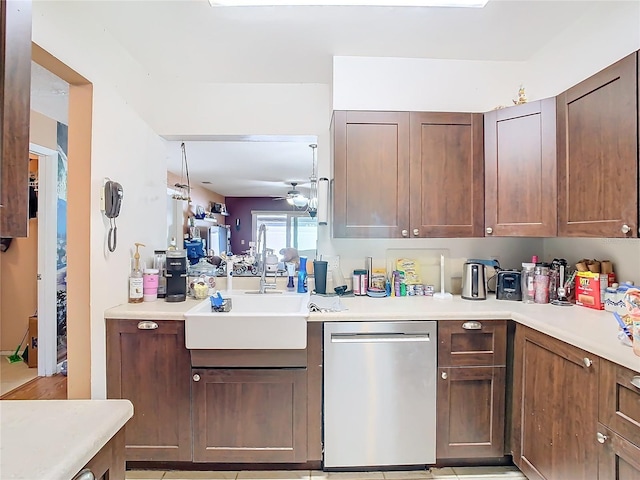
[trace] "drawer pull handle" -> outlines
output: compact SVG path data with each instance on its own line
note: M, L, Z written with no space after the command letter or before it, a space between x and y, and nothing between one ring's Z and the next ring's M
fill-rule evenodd
M599 432L598 431L596 436L599 443L604 444L608 438L608 436L603 434Z
M640 376L634 376L630 381L631 384L635 387L639 389L640 389Z
M441 374L441 378L445 380L448 378L448 374L446 372L442 372Z
M151 321L142 321L138 323L137 328L141 330L153 330L158 328L158 323Z
M195 374L193 375L193 379L195 382L199 382L201 378L199 374Z
M472 321L468 322L464 322L462 326L463 329L468 330L478 330L482 329L482 324L479 322L475 321Z
M587 368L591 367L592 363L593 363L592 360L587 357L586 357L584 358L583 359L583 363Z

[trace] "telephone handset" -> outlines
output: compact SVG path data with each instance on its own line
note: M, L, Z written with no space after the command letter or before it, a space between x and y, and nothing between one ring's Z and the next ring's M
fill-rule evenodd
M115 218L119 215L123 196L123 188L119 183L107 179L104 185L103 193L104 205L104 214L109 220L110 226L108 236L108 247L109 251L114 252L116 248L117 240L117 228Z
M115 218L119 215L123 196L123 188L119 183L109 180L105 182L104 190L105 208L105 215L109 218Z

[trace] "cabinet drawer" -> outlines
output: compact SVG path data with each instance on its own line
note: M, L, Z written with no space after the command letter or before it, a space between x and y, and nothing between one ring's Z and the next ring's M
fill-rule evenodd
M614 432L603 425L598 424L598 432L601 436L597 439L601 444L599 445L598 466L599 464L598 480L635 480L640 478L640 448Z
M504 366L506 362L506 320L453 320L438 322L438 336L439 340L438 357L438 366L443 367L470 366Z
M640 373L631 370L608 361L601 361L599 396L599 418L600 422L636 445L640 446Z

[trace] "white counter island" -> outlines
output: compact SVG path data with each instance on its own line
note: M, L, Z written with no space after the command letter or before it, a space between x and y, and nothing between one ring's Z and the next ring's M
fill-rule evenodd
M104 449L120 431L133 414L133 406L129 400L5 400L0 402L0 477L4 480L70 480ZM116 445L106 458L100 458L99 463L108 466L121 461L121 465L116 465L117 472L109 472L112 479L124 478L124 436L118 435L122 445Z

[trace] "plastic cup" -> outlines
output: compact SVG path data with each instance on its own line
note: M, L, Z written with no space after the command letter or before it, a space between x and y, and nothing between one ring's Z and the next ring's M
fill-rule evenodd
M328 263L327 261L317 260L313 261L314 276L315 288L315 292L319 294L326 294L326 284Z

